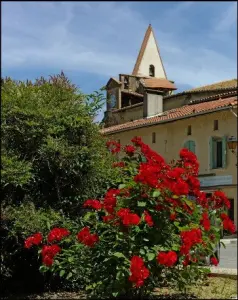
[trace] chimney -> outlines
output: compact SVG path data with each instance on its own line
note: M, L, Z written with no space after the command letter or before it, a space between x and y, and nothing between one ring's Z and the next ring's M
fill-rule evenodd
M147 90L144 96L143 107L143 116L146 117L150 117L163 113L163 92L155 91L151 91Z

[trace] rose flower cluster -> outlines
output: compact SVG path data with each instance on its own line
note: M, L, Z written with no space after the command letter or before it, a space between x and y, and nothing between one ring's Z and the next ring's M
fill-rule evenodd
M129 280L137 288L143 286L146 280L149 280L152 269L152 263L158 267L173 268L180 263L184 268L191 263L197 263L197 257L193 256L194 250L205 248L210 239L211 243L218 237L212 224L210 212L215 209L224 229L235 232L235 226L226 213L230 206L228 199L222 191L215 191L209 199L205 193L200 191L200 183L198 179L199 164L196 155L187 149L182 149L179 154L181 158L167 165L164 159L147 145L143 143L140 137L134 137L132 141L133 145L126 145L123 149L117 141L108 141L106 145L112 154L119 153L122 149L127 155L125 161L114 162L113 167L120 167L120 172L127 176L123 188L109 188L101 200L89 199L84 202L83 207L99 211L102 222L106 223L105 227L113 226L113 230L122 233L126 237L134 232L143 232L158 235L164 229L160 226L162 220L177 236L178 243L175 248L159 251L155 250L153 262L146 258L146 254L138 257L141 245L146 245L140 240L130 255ZM90 248L95 247L100 241L100 237L88 227L83 227L76 237L79 242ZM49 266L53 264L54 256L61 252L61 247L55 245L45 245L42 249L43 263ZM47 243L59 242L70 234L68 230L61 228L53 228L48 236ZM33 245L39 245L42 241L42 235L38 233L28 238L25 242L25 247L29 248ZM211 264L217 265L218 261L216 257L211 257ZM128 174L131 159L133 163L133 172ZM189 200L189 196L193 196L194 201ZM185 224L180 225L185 227L177 227L180 222ZM138 157L138 163L135 169L135 163Z

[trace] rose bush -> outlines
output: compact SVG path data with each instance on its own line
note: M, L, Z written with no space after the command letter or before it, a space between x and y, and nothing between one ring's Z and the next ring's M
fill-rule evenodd
M118 180L120 186L111 188L107 191L103 199L88 199L83 206L92 210L84 216L83 225L79 232L73 232L59 239L59 230L55 230L57 238L48 240L48 246L44 245L41 251L44 265L42 269L57 272L64 276L63 264L73 269L69 271L73 280L83 279L85 289L93 296L104 298L117 297L142 298L152 293L155 287L159 287L165 284L173 286L182 290L199 279L210 270L198 268L201 258L211 254L211 264L217 265L218 260L213 251L219 241L221 228L234 232L235 226L226 214L230 204L224 193L220 191L215 192L209 199L204 192L200 191L200 184L198 178L199 164L195 155L187 149L181 149L179 159L169 164L138 137L134 137L132 141L133 145L128 145L122 149L121 145L114 141L108 141L107 145L110 151L114 154L124 151L126 155L121 161L114 163L114 167L120 169L121 176ZM62 244L55 251L49 250L49 255L45 252L46 247L56 247L55 240ZM79 256L78 252L84 246L86 251L84 256ZM36 245L35 240L30 237L31 245ZM38 241L42 243L41 237L38 233ZM194 200L190 200L192 195ZM52 236L52 231L48 236Z

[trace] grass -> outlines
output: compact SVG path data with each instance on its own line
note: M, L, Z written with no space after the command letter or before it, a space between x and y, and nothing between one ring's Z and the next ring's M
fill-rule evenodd
M191 287L188 291L187 294L183 294L178 291L165 288L157 289L151 299L157 300L162 299L229 299L233 296L237 295L237 280L228 278L216 277L209 277L204 283L196 286ZM85 300L86 298L84 293L79 291L79 292L57 292L37 294L25 295L16 295L8 297L1 297L1 299L7 299L5 300L14 299L50 299L76 299Z
M226 278L218 277L209 277L204 283L196 286L194 286L188 289L187 296L181 294L177 291L173 291L165 288L156 291L156 296L163 296L160 298L166 299L165 297L167 294L168 298L168 299L172 296L173 299L185 299L191 297L195 299L229 299L233 296L237 295L237 280L235 279ZM181 297L179 297L180 294Z

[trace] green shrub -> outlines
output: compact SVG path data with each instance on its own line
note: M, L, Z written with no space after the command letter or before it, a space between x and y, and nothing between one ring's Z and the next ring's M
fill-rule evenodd
M47 80L43 78L37 80L33 83L29 81L25 82L14 81L9 78L2 80L2 166L2 175L3 205L19 204L26 198L34 202L38 208L47 206L57 209L62 209L70 215L78 214L83 200L96 197L104 193L114 176L115 172L111 167L111 157L105 147L103 138L99 132L99 126L92 121L105 100L102 92L96 92L90 95L85 95L74 86L63 74L54 76Z
M32 244L43 246L39 251L43 262L41 270L45 272L51 271L69 279L73 282L81 281L90 296L105 299L118 298L141 299L151 295L155 287L170 286L183 290L195 283L210 271L199 267L202 258L211 255L211 263L216 265L218 261L213 251L215 247L219 242L219 232L222 227L234 232L236 228L225 212L229 205L227 197L220 191L214 192L212 198L207 198L205 193L200 191L200 184L197 177L199 166L196 155L186 149L180 150L180 159L169 164L159 155L142 142L140 138L133 138L134 146L126 146L124 150L127 155L123 160L116 165L121 168L120 185L116 188L110 188L106 193L103 199L86 201L83 206L96 210L87 213L83 219L84 227L78 227L77 239L75 229L71 230L71 235L64 235L64 229L56 229L50 232L51 239L45 235L40 241L33 236L27 239L30 249ZM113 153L120 152L120 145L115 142L107 142L109 148ZM86 246L82 256L82 244ZM190 200L188 196L193 196L195 200Z
M74 226L78 228L77 221L70 220L52 209L44 209L42 208L36 209L33 203L29 202L30 203L24 203L19 206L8 207L2 210L1 215L1 286L2 292L24 290L31 291L42 290L48 287L52 279L51 275L44 276L39 272L39 268L42 262L37 258L37 254L33 251L28 251L22 247L27 236L28 236L35 232L42 232L42 234L46 234L50 229L56 226L73 228ZM66 282L62 282L62 286L70 285ZM59 281L51 284L51 288Z

